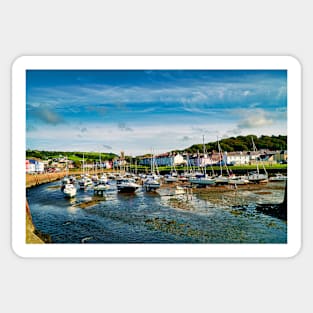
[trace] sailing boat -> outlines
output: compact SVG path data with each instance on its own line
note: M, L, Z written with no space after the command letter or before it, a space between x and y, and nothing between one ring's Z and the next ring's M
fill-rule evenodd
M216 185L217 184L221 185L228 184L229 182L229 173L228 168L226 162L224 162L222 153L218 137L217 139L219 155L220 173L220 175L215 178ZM225 165L228 176L223 176L222 164L222 160Z
M73 184L68 176L68 158L66 161L66 173L67 173L65 178L64 178L62 182L62 186L63 192L65 197L69 197L70 198L75 196L77 192L77 190L74 184Z
M264 183L268 182L268 174L266 170L263 162L262 161L263 168L265 173L263 174L262 175L259 171L258 160L256 160L256 164L257 170L258 171L249 173L248 177L249 182L256 183ZM252 136L253 151L256 152L257 152L257 150Z
M204 186L211 185L215 184L215 178L208 176L206 172L206 166L205 161L203 161L204 173L205 174L201 177L193 177L189 178L189 182L192 184L195 184ZM206 155L206 151L204 141L204 135L203 138L203 156L205 159Z
M170 174L166 174L164 177L164 181L168 183L175 182L179 181L178 180L178 177L177 172L175 166L174 160L174 156L172 156L170 157L171 161L171 170Z
M82 165L83 169L83 172L81 180L79 182L80 189L84 189L89 186L92 186L93 184L92 180L85 174L85 169L84 154L83 155L83 161Z
M155 168L157 168L156 162L155 161L154 154L151 154L151 174L147 175L147 176L143 184L144 189L147 191L154 191L159 188L160 188L161 184L160 185L159 177L155 172Z

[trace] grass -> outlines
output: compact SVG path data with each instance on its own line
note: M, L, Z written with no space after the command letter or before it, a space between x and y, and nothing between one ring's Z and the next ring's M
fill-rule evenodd
M235 165L233 166L228 166L228 169L234 171L252 171L256 170L256 165ZM277 170L286 171L287 169L287 164L269 164L264 167L268 170ZM171 170L171 166L159 166L158 169L161 172L166 172ZM150 168L149 166L141 166L136 168L141 171L147 169L149 172ZM176 170L180 172L182 171L186 171L189 169L186 167L176 167ZM213 166L213 170L217 172L220 170L220 166ZM208 166L206 170L211 171L212 167ZM260 170L262 169L262 165L259 165ZM225 171L225 165L222 170Z

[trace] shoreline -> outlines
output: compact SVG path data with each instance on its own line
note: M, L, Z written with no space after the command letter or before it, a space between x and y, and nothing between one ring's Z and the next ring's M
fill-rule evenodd
M26 200L26 237L25 239L27 244L42 244L46 243L36 234L36 229L33 223L31 214L27 199Z

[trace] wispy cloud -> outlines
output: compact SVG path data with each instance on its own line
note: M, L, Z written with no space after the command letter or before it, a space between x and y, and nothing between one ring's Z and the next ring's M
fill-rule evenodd
M220 82L195 79L183 80L171 82L167 84L152 84L128 86L115 86L103 84L96 84L85 86L66 86L55 88L35 88L28 96L28 102L34 105L44 101L50 106L57 107L60 109L68 110L73 107L77 108L84 107L102 114L106 113L109 107L105 106L114 104L119 110L131 110L126 104L139 103L180 103L188 112L195 105L214 105L227 102L234 104L239 103L243 101L256 102L261 98L272 99L280 99L286 96L287 89L286 85L282 85L281 79L261 79L247 80L235 82L220 81ZM197 106L193 109L197 110Z
M237 110L237 114L241 115L243 118L239 121L237 125L238 129L242 129L249 128L247 129L256 128L261 128L272 125L273 124L273 120L269 115L269 113L264 110L260 109L256 109L252 110Z
M60 124L65 122L64 118L58 113L54 110L44 106L42 103L41 105L34 107L33 108L30 114L33 118L37 119L42 122L48 124L55 125Z
M76 148L80 150L87 149L91 150L108 149L118 153L122 151L129 151L133 153L145 153L150 151L152 145L161 151L183 148L193 143L201 143L203 134L206 142L216 140L216 136L243 134L251 131L256 134L273 134L286 133L287 109L287 80L284 74L277 75L271 71L252 71L253 73L230 71L211 74L206 71L198 71L165 71L146 71L143 78L142 74L129 72L122 74L112 71L104 80L91 71L86 77L84 72L79 73L79 79L68 81L61 75L56 77L47 71L47 82L38 80L27 89L27 139L33 147L36 141L39 147L50 144L53 149L62 146L68 149ZM37 127L44 123L44 127Z

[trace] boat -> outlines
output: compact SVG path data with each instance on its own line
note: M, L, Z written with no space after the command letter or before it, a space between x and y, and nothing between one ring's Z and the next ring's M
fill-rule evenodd
M160 184L161 185L159 181L155 179L151 178L148 178L144 181L143 186L146 191L154 191L159 188L160 188Z
M247 179L252 183L267 183L268 181L268 174L266 170L263 162L262 162L264 173L265 174L260 173L258 164L258 160L256 163L256 171L255 171L248 173ZM253 140L253 136L252 138L253 150L255 152L257 151L256 146Z
M205 162L203 162L204 172L203 174L197 175L189 178L189 182L192 184L194 184L202 186L214 185L216 182L214 177L207 175L206 170L206 166ZM205 159L206 153L206 151L204 141L204 135L203 138L203 155ZM212 169L212 170L214 174L213 167Z
M280 173L276 173L275 176L270 177L269 180L270 181L274 182L275 180L275 182L278 181L287 181L287 176Z
M83 176L79 182L80 189L84 189L88 187L93 185L93 181L87 176Z
M266 174L262 174L256 171L257 172L251 172L248 174L248 178L249 182L256 183L264 183L268 182L268 175Z
M244 185L249 183L249 181L247 177L248 176L237 176L233 175L231 176L230 176L228 180L228 184L233 185Z
M177 182L178 180L178 176L174 162L174 158L172 156L171 159L171 170L169 174L165 174L164 177L164 181L167 183Z
M164 180L166 183L177 182L178 180L178 178L177 174L173 173L169 174L165 174L164 176Z
M158 175L154 174L149 174L151 175L146 175L145 179L143 181L143 186L146 191L154 191L159 188L160 188L161 184L160 181L160 177Z
M108 177L106 176L107 175L103 173L98 180L98 183L102 184L106 184L108 181Z
M84 153L83 155L83 161L82 163L83 173L79 182L80 189L84 189L88 187L88 186L92 186L93 185L93 181L90 179L88 174L85 174L85 170L84 157Z
M123 178L116 180L117 190L120 192L135 192L138 188L139 190L140 185L136 183L135 183L134 179L128 178Z
M219 157L220 161L219 160L220 170L220 175L216 177L215 178L215 183L218 185L224 185L229 183L229 173L228 168L226 164L227 163L223 161L223 157L222 152L219 141L218 137L217 140L219 153ZM228 176L225 176L223 175L222 162L225 164L226 168L226 169Z
M161 184L160 181L160 177L157 165L155 161L154 155L152 152L151 157L151 173L145 176L144 180L143 181L143 187L145 191L154 191L159 188L160 188Z
M69 197L70 198L75 196L77 192L77 190L75 186L73 184L69 183L64 186L63 192L65 196L65 197Z
M193 177L189 178L189 182L192 184L202 185L205 186L210 185L214 185L216 181L214 180L216 179L210 176L206 175L202 177Z
M109 184L107 183L98 182L94 187L93 186L94 191L98 192L105 191L109 190L111 188Z
M61 191L63 191L66 185L71 183L70 178L67 176L65 176L61 181Z
M61 185L61 189L63 192L64 196L70 198L75 196L77 192L77 190L75 184L75 179L73 176L69 176L68 161L67 159L66 162L66 175L62 180Z

